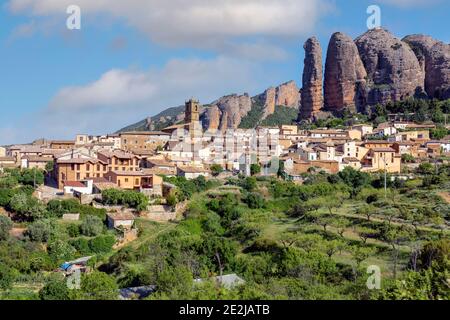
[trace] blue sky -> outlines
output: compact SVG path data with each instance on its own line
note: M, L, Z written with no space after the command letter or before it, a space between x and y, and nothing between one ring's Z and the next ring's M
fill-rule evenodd
M25 143L41 137L62 139L71 138L77 133L109 133L138 120L155 114L168 107L182 104L186 98L194 96L207 103L225 94L247 92L253 95L261 92L270 86L294 79L300 86L303 56L302 43L313 34L318 37L325 52L330 35L337 30L355 37L366 31L367 7L372 4L380 5L382 12L382 25L399 37L415 33L425 33L448 43L450 39L448 16L450 2L445 0L223 0L168 0L164 1L154 0L7 0L0 8L0 144ZM73 3L81 8L81 30L67 30L66 25L66 8Z

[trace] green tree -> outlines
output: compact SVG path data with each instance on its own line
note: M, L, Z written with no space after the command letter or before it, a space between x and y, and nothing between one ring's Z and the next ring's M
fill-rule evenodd
M13 226L13 224L11 220L7 217L3 216L0 216L0 241L9 239L9 233Z
M60 279L51 279L50 281L46 283L44 287L39 291L39 298L42 300L69 300L69 290L67 285L64 280Z
M8 290L12 288L13 283L15 279L15 274L13 270L13 269L8 266L1 264L0 265L0 289L4 290Z
M449 131L444 127L438 127L436 128L431 130L430 132L431 134L431 138L436 140L440 140L442 139L449 134Z
M103 223L101 219L95 216L86 216L80 227L81 234L91 237L96 236L102 233L104 228L104 227Z
M35 220L44 217L46 211L46 207L37 199L31 196L24 193L16 193L11 199L9 203L9 208L16 213L20 215L23 219L28 220Z
M426 175L430 175L434 173L435 172L435 168L434 167L431 163L427 162L419 164L418 173Z
M363 261L375 254L375 250L373 248L360 246L352 246L354 247L350 247L350 252L356 264L356 268L359 269Z
M252 176L257 175L261 173L261 166L258 164L251 164L250 169L250 171Z
M90 274L84 276L81 280L81 291L77 297L84 300L118 300L118 287L116 282L114 278L102 272L95 271Z
M193 276L189 269L183 266L178 266L176 267L170 267L165 269L158 273L156 281L157 290L157 294L151 297L151 299L189 299L192 292L193 286Z
M412 155L408 154L403 154L402 157L402 162L405 163L413 163L415 162L415 158Z
M223 171L223 167L218 164L215 164L211 165L210 169L212 173L212 175L216 177L222 173Z
M377 231L371 228L360 226L359 226L355 228L355 230L358 235L363 242L365 244L366 244L368 239L376 237L377 233Z
M244 201L248 206L249 208L253 209L257 209L262 208L265 204L264 198L258 193L250 193L245 197Z
M30 225L27 230L26 234L31 241L40 242L47 242L51 239L55 229L55 225L52 221L48 220L38 220Z
M357 214L366 216L368 221L370 221L370 218L376 213L376 209L373 205L367 204L365 204L358 208L356 212Z
M54 162L52 161L50 161L46 163L45 170L48 174L49 173L53 172L54 168Z

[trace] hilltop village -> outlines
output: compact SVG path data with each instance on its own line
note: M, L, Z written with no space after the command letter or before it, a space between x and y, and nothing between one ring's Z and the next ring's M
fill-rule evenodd
M255 97L230 95L205 106L192 97L181 106L111 134L100 135L78 134L70 140L36 140L30 144L0 146L0 299L85 300L177 299L246 300L281 299L302 300L381 299L386 300L409 299L450 300L449 280L450 260L450 142L448 118L450 111L450 46L428 37L415 35L399 40L385 30L370 30L354 41L340 32L331 36L324 73L322 66L322 51L316 37L306 40L302 90L291 81ZM369 269L377 271L380 278L371 286Z

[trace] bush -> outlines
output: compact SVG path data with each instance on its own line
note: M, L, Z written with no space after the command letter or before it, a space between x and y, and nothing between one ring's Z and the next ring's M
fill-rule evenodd
M55 228L54 224L50 221L48 220L39 220L30 225L27 231L26 230L26 235L28 236L31 241L40 242L48 242L51 238L53 234L53 232Z
M77 224L72 224L68 225L66 230L67 230L68 235L73 238L78 237L80 234L80 226Z
M264 207L265 203L265 201L263 197L258 193L249 193L244 200L244 201L248 206L249 208L254 209L258 209Z
M216 177L217 176L221 173L223 172L223 170L222 166L221 166L217 164L212 164L214 165L211 165L210 169L212 173L212 175Z
M137 209L139 211L143 211L147 208L149 201L148 197L142 193L133 191L126 191L115 189L107 189L102 192L102 198L105 204L110 205L123 205L128 207Z
M42 218L46 212L46 207L37 199L25 193L16 193L11 199L7 208L15 212L19 215L26 220L34 220Z
M39 292L39 298L42 300L69 300L69 290L67 285L65 281L63 280L52 279L52 280L47 283Z
M111 251L112 250L112 246L115 244L116 240L114 236L112 235L101 235L89 241L89 247L93 253L106 253Z
M80 238L70 242L71 245L82 255L88 255L92 253L92 251L90 247L90 242L88 239L84 238Z
M261 173L261 166L257 164L251 164L250 169L251 175L253 176Z
M95 216L86 216L80 227L81 234L85 235L86 236L96 236L102 233L103 229L103 223L101 219Z
M5 290L11 289L13 283L15 279L15 275L13 269L7 266L0 264L0 289Z
M0 216L0 241L3 240L7 240L9 237L9 233L13 226L13 224L11 220L7 217L3 216Z

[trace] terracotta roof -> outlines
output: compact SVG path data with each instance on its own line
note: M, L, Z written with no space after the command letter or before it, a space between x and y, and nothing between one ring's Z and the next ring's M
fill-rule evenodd
M0 161L6 161L4 162L9 161L14 161L15 163L16 159L13 157L0 157Z
M395 152L395 150L391 148L374 148L370 149L373 150L375 152Z
M115 221L122 220L134 220L135 218L133 214L129 213L121 213L119 214L108 214L108 217Z
M117 186L116 184L112 182L107 181L105 182L94 182L94 186L101 191L108 189L112 189L117 188Z
M186 166L187 167L178 167L178 169L184 172L191 173L202 173L209 172L209 170L202 168Z
M69 159L65 159L67 160L59 159L58 158L57 163L60 164L83 164L89 162L94 163L92 164L100 163L98 162L103 163L97 159L91 158L73 158Z
M49 142L51 143L49 144L75 144L75 141L69 140L54 140Z
M23 159L34 162L49 162L53 161L53 159L49 157L31 156L25 156L21 158Z
M390 144L392 143L386 140L367 140L366 142L365 140L363 144Z
M331 130L311 130L308 132L312 133L325 134L343 134L345 135L349 133L347 131Z
M147 136L156 135L167 135L165 136L171 135L167 133L162 131L134 131L132 132L124 132L120 133L121 136L126 135L149 135Z
M70 187L85 188L86 186L82 183L78 181L65 181L64 184L65 187Z
M107 151L109 150L101 150L97 153L103 155L109 158L116 157L120 159L132 159L138 156L134 155L136 154L126 152L121 150Z
M147 162L156 166L174 167L175 167L175 164L165 160L161 159L147 159Z
M164 175L168 176L170 175L174 175L176 174L175 170L164 169L160 168L151 168L149 169L143 169L143 172L147 174L156 175Z
M358 159L354 157L345 157L344 159L343 157L343 161L344 163L355 162L360 162L359 159Z
M144 176L151 176L151 174L144 173L143 171L112 171L110 172L118 176L137 176L135 177Z

